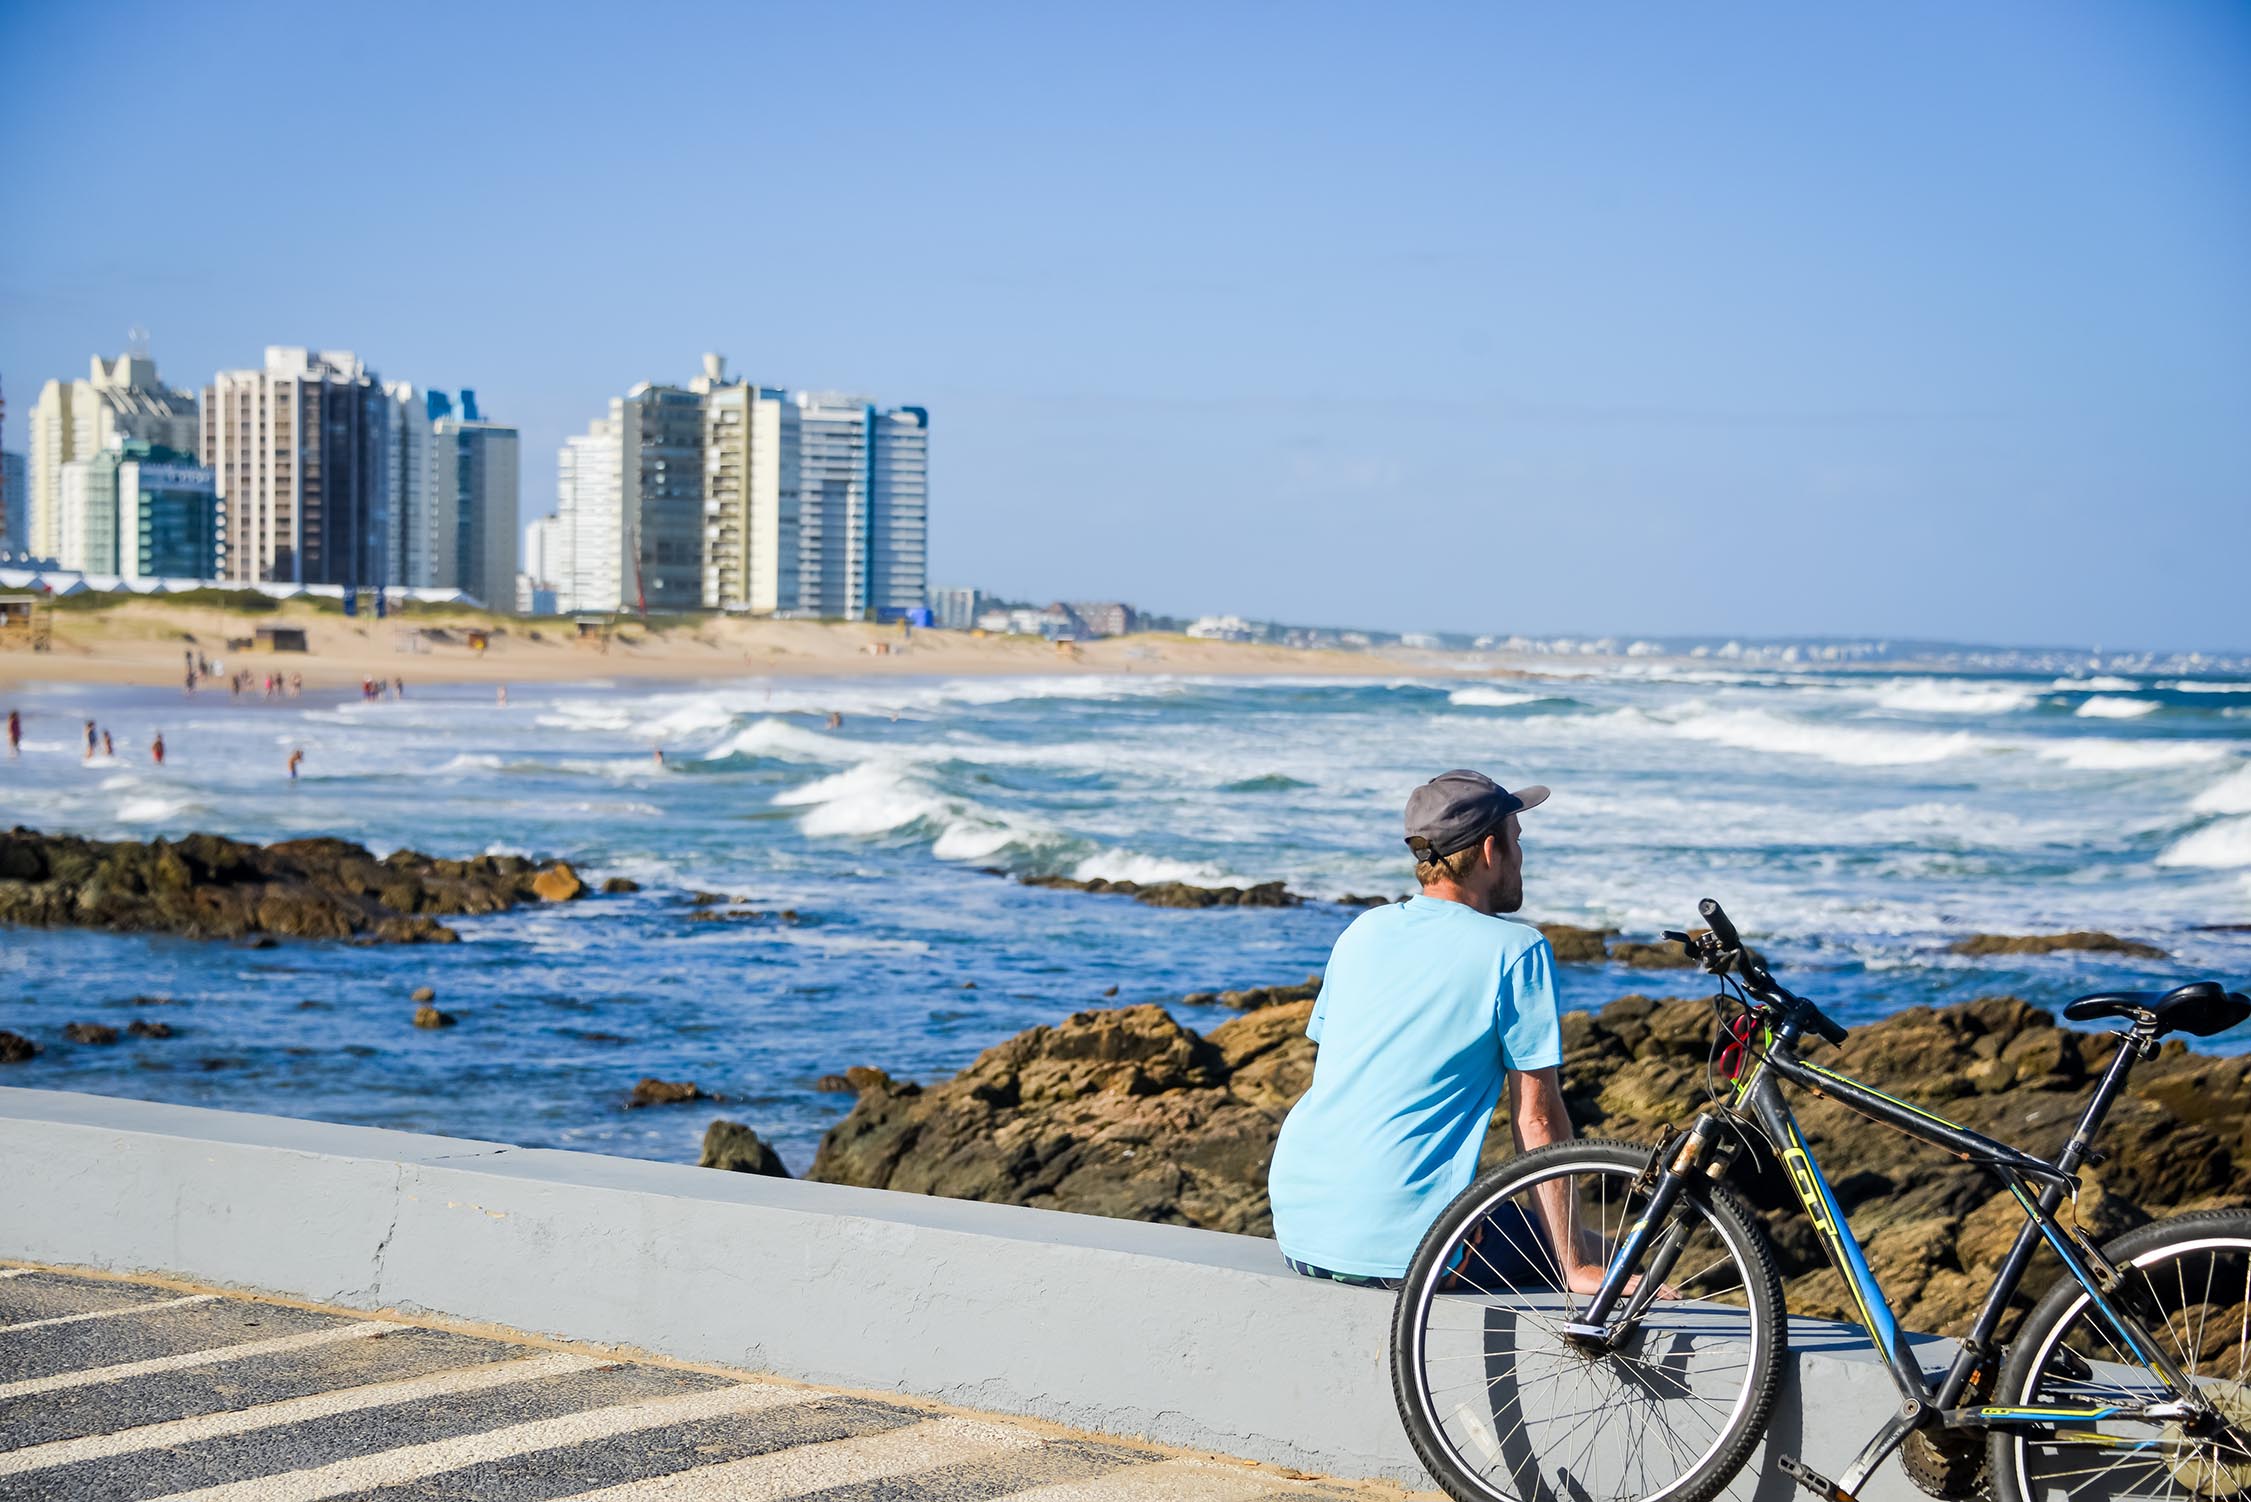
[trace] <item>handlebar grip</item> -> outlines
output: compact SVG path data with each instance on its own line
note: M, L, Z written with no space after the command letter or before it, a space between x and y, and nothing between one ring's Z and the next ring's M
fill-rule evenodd
M1829 1018L1817 1008L1808 1003L1805 1007L1808 1027L1833 1045L1843 1046L1848 1037L1848 1029Z
M1716 900L1707 897L1699 901L1699 911L1716 938L1728 949L1737 950L1742 949L1742 941L1732 922Z

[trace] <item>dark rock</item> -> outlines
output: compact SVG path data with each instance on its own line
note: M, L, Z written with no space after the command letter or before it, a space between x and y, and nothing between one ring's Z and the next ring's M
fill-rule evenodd
M434 988L425 985L415 988L410 994L409 1000L418 1004L434 1002L436 994Z
M732 899L723 894L699 890L689 894L688 901L689 905L695 907L705 907L725 904Z
M639 892L642 888L639 883L629 878L618 876L614 876L604 880L600 890L607 895L621 895Z
M134 1006L167 1006L176 1004L173 998L167 996L145 995L136 995L128 999L126 1004Z
M652 1077L645 1077L635 1085L627 1102L628 1107L681 1103L708 1098L693 1082L666 1081Z
M1138 883L1126 880L1114 881L1101 878L1081 879L1058 876L1026 876L1019 879L1026 885L1043 888L1126 895L1151 906L1190 909L1218 907L1295 907L1304 901L1280 882L1259 883L1249 887L1203 887L1181 882Z
M845 1075L831 1073L822 1075L815 1081L814 1090L825 1093L855 1093L855 1087Z
M1667 940L1653 943L1626 941L1611 946L1608 956L1610 962L1643 969L1692 968L1696 963L1683 946L1676 942Z
M1373 908L1387 905L1394 901L1403 901L1413 894L1403 894L1397 898L1377 895L1347 894L1336 899L1337 905L1365 908Z
M711 1121L704 1137L698 1166L787 1179L790 1175L775 1150L752 1129L741 1123L722 1118Z
M453 1014L440 1010L434 1006L425 1004L417 1008L412 1017L413 1025L418 1028L427 1029L439 1029L454 1026L458 1020Z
M2065 951L2081 951L2118 954L2133 958L2164 959L2169 957L2166 951L2143 942L2128 940L2100 931L2074 931L2058 934L2016 936L1978 933L1949 944L1949 952L1967 956L1986 957L2002 955L2039 955Z
M119 1035L117 1028L98 1022L70 1022L63 1029L65 1037L74 1042L92 1045L107 1045L116 1043Z
M577 882L565 865L542 869L522 857L488 855L453 861L404 850L378 860L361 846L337 839L302 839L261 846L207 834L144 843L96 841L17 828L0 834L0 923L237 939L254 948L272 948L279 937L391 943L452 942L459 938L439 917L496 913L540 897L539 882L557 891L560 873Z
M27 1037L8 1031L0 1031L0 1063L18 1063L28 1061L40 1051L39 1045Z
M1557 962L1567 964L1602 964L1606 958L1606 940L1617 932L1613 929L1595 929L1569 924L1554 923L1538 925L1550 944Z
M1250 1011L1272 1006L1312 1000L1318 997L1322 982L1320 974L1313 974L1303 984L1248 988L1221 992L1212 997L1209 993L1198 993L1221 1005L1242 1011ZM1183 998L1184 1005L1190 1002L1191 998Z
M1119 986L1115 984L1106 987L1102 994L1106 998L1115 998L1119 993Z
M174 1036L174 1030L169 1024L137 1019L128 1025L126 1032L131 1037L162 1039Z

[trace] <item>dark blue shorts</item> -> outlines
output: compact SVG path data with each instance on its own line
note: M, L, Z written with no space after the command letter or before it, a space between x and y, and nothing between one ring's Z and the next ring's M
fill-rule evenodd
M1456 1280L1447 1291L1492 1292L1518 1292L1555 1287L1552 1253L1544 1233L1522 1206L1511 1203L1485 1218L1483 1235L1474 1247L1458 1249L1451 1265ZM1394 1291L1402 1286L1404 1278L1340 1273L1285 1256L1284 1260L1293 1272L1349 1286Z

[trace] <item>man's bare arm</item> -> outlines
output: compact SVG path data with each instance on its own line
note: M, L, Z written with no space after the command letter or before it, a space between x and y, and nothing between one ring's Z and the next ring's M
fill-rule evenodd
M1560 1086L1559 1069L1550 1067L1532 1070L1512 1070L1509 1074L1512 1140L1518 1154L1574 1139L1575 1133ZM1588 1247L1586 1229L1579 1226L1569 1178L1555 1178L1541 1184L1535 1189L1536 1205L1560 1265L1558 1269L1565 1286L1576 1292L1591 1292L1600 1285L1603 1268L1599 1261L1600 1249Z

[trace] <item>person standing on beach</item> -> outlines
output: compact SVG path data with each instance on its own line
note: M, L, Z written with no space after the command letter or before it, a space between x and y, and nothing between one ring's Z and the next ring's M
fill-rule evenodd
M1521 908L1523 860L1518 814L1549 797L1545 786L1510 792L1480 773L1456 769L1416 788L1406 804L1405 827L1421 893L1362 913L1336 942L1306 1031L1318 1047L1312 1083L1285 1120L1272 1158L1269 1185L1275 1231L1287 1265L1299 1274L1357 1286L1397 1287L1430 1223L1474 1177L1487 1126L1506 1088L1512 1137L1520 1153L1574 1137L1560 1085L1561 1033L1551 946L1536 927L1507 916ZM1557 1247L1563 1279L1576 1291L1592 1291L1604 1271L1570 1236L1543 1238L1529 1225L1480 1238L1488 1245L1544 1239ZM1541 1202L1541 1219L1565 1225L1570 1212Z
M163 736L161 731L157 731L153 736L150 746L150 752L153 763L160 767L165 763L165 745Z
M97 728L95 722L89 719L85 724L85 743L84 760L91 762L96 753L97 743Z
M299 780L299 767L304 757L303 750L299 747L292 749L287 761L287 769L289 780L294 781Z

